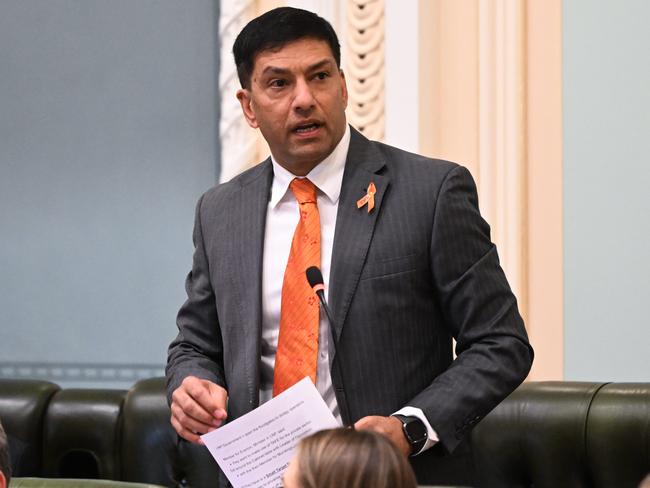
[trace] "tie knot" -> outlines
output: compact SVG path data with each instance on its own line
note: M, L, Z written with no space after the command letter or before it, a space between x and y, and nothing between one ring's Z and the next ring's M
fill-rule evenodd
M293 193L299 204L310 203L317 203L317 191L316 187L309 179L305 178L294 178L290 184L290 188Z

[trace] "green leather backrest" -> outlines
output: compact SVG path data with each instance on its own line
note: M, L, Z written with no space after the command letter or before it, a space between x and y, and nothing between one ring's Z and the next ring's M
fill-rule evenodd
M496 487L529 487L533 485L537 488L587 488L589 484L584 460L586 456L584 443L586 420L591 401L601 385L597 383L557 382L542 383L528 383L521 386L484 419L474 430L471 438L478 475L485 486Z
M555 382L531 382L521 386L482 421L470 435L480 485L492 488L508 487L565 488L637 488L644 476L650 472L650 384Z
M167 486L214 487L219 473L218 466L205 447L180 441L170 423L171 413L165 397L165 384L163 378L153 378L138 382L128 393L124 403L121 451L123 470L122 479L136 481L156 483Z
M119 455L119 441L121 437L121 414L126 391L103 389L65 389L56 393L51 400L45 416L43 450L43 476L57 478L121 479L121 459Z
M14 473L19 476L23 473L38 476L42 476L42 451L44 422L45 414L52 396L61 389L58 385L44 381L0 379L0 419L9 438L11 459Z
M611 383L601 388L591 404L586 431L587 457L586 462L589 467L594 488L625 487L637 487L642 478L650 472L650 383Z

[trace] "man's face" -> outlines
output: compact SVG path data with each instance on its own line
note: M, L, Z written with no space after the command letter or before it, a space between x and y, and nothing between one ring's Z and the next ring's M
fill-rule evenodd
M305 38L284 45L281 49L263 51L256 56L249 89L240 89L237 94L247 121L251 127L260 129L278 163L294 174L301 176L305 175L332 152L344 134L346 125L345 110L347 103L347 90L343 74L338 68L329 46L325 41Z

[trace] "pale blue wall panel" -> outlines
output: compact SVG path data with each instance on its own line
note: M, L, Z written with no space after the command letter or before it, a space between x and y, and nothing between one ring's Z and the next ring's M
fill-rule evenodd
M565 322L565 378L572 380L622 381L650 381L650 322L648 310L650 295L650 65L648 60L650 3L644 0L628 0L617 2L606 0L572 0L563 2L564 138Z
M35 372L13 367L25 363L43 363L45 367L62 363L85 363L76 383L128 385L134 377L129 368L103 373L104 365L145 365L160 374L168 344L175 332L175 314L184 298L183 281L191 263L193 211L198 196L216 181L218 170L218 92L217 1L132 0L3 0L0 9L0 376L26 376ZM68 384L70 374L41 370L41 374Z

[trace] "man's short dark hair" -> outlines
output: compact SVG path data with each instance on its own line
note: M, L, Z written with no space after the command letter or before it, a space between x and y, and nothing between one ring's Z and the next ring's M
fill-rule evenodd
M338 38L334 30L328 21L312 12L290 7L278 7L252 20L244 27L235 40L233 47L233 52L239 80L242 88L250 88L250 84L256 55L263 51L278 49L291 42L306 38L310 38L324 41L328 43L338 68L340 65L340 46Z
M9 451L8 440L5 432L2 426L2 424L0 421L0 470L4 475L6 479L8 486L11 476L11 471L9 455Z

